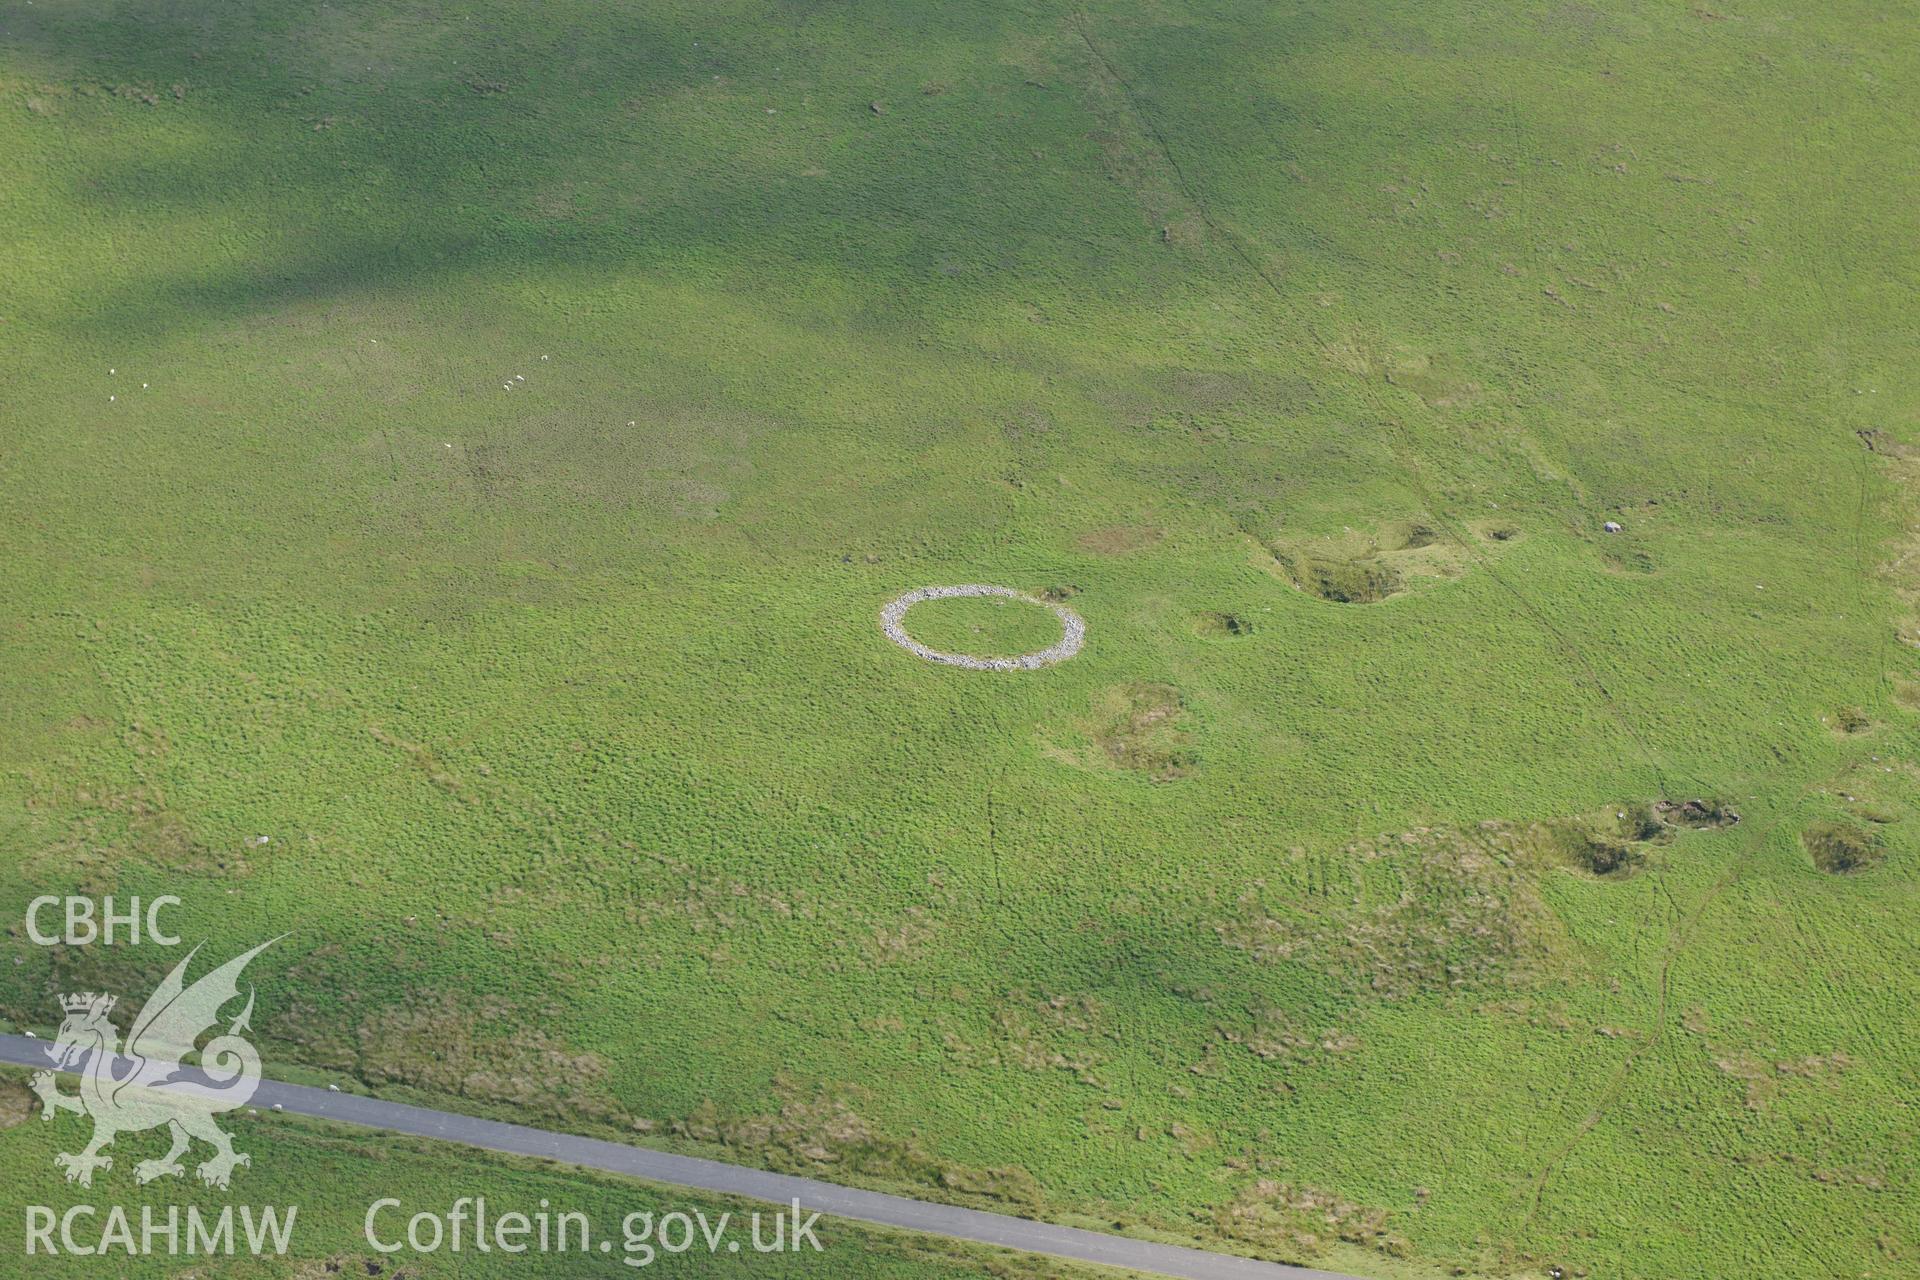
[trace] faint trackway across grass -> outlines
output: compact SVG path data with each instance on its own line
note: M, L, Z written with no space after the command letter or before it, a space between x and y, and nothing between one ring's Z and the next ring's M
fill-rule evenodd
M1534 1179L1527 1212L1518 1232L1523 1237L1537 1217L1552 1179L1583 1140L1601 1123L1642 1058L1664 1041L1668 1019L1670 980L1673 967L1689 943L1695 928L1710 906L1739 878L1757 850L1762 847L1780 823L1778 818L1750 835L1744 848L1689 912L1677 916L1662 957L1656 984L1656 1005L1647 1033L1631 1048L1602 1089L1588 1113L1562 1143L1554 1149Z
M1664 1041L1667 1032L1672 968L1688 947L1699 921L1743 873L1792 810L1786 808L1765 827L1751 832L1740 852L1688 913L1678 914L1658 973L1656 1009L1647 1036L1630 1050L1575 1131L1552 1154L1535 1179L1522 1236L1539 1215L1549 1183L1586 1136L1598 1126L1623 1090L1637 1064ZM1866 524L1873 505L1873 461L1869 447L1858 457L1859 489L1852 536L1856 572L1869 582L1875 572L1866 540ZM1810 271L1809 295L1816 299L1831 328L1835 310L1825 271ZM1802 237L1801 261L1814 261L1816 250L1838 256L1843 236ZM1891 634L1875 647L1874 660L1880 687L1886 687ZM1802 787L1799 797L1820 789L1859 763L1851 758L1837 773ZM1829 401L1839 402L1842 390L1830 372L1825 392ZM1802 172L1816 172L1809 166L1801 164ZM1792 224L1796 229L1805 224L1797 219Z
M1449 536L1522 610L1580 670L1617 726L1631 740L1665 796L1669 791L1666 773L1647 740L1621 709L1601 676L1569 638L1527 596L1499 573L1472 537L1437 504L1426 478L1426 468L1403 424L1381 400L1371 380L1362 373L1357 381L1381 420L1399 441L1394 451L1423 505ZM1184 197L1213 236L1239 260L1266 291L1289 308L1287 318L1298 319L1328 362L1333 363L1331 346L1308 319L1293 316L1290 298L1280 284L1247 248L1241 237L1218 221L1181 164L1165 134L1142 105L1130 81L1122 75L1091 37L1083 11L1071 15L1077 34L1103 73L1115 84L1142 129L1150 136Z
M1549 1182L1586 1135L1599 1125L1638 1062L1665 1039L1668 1019L1670 976L1674 965L1689 944L1695 927L1711 906L1740 878L1756 853L1778 829L1788 810L1749 836L1743 850L1689 913L1676 921L1659 971L1656 1012L1647 1038L1630 1051L1575 1132L1555 1151L1536 1179L1523 1233L1540 1211ZM1873 504L1873 472L1870 446L1859 459L1859 492L1853 531L1856 572L1869 581L1875 572L1865 537L1867 519ZM1809 292L1831 324L1835 311L1825 271L1810 271ZM1875 647L1874 660L1881 688L1885 687L1893 637L1887 636ZM1844 244L1843 236L1802 237L1802 261L1812 261L1815 248ZM1825 786L1860 762L1851 758L1836 774L1801 788L1800 797ZM1839 401L1842 390L1829 374L1826 393L1829 400ZM1837 258L1838 248L1825 248ZM1815 171L1803 164L1803 172ZM1818 949L1810 938L1809 948Z
M778 1204L798 1203L803 1211L1000 1248L1187 1280L1361 1280L1354 1276L1147 1241L861 1189L714 1160L692 1157L306 1086L263 1079L251 1101L253 1106L524 1157L542 1158L672 1186ZM19 1035L0 1035L0 1063L47 1069L48 1042Z
M1748 836L1746 845L1689 912L1681 912L1669 893L1677 917L1658 973L1656 1006L1647 1033L1620 1063L1587 1116L1545 1162L1535 1180L1519 1233L1524 1235L1536 1218L1552 1178L1580 1143L1602 1121L1641 1059L1664 1039L1668 1014L1671 973L1707 910L1735 883L1784 818L1779 818ZM1500 574L1480 548L1436 502L1412 436L1381 398L1368 377L1360 374L1360 387L1397 441L1394 450L1424 506L1449 535L1583 673L1611 717L1634 744L1665 796L1671 794L1666 773L1650 744L1618 704L1599 673L1567 635L1516 586ZM1075 11L1071 19L1082 42L1104 74L1116 85L1143 130L1152 138L1181 192L1210 232L1242 263L1265 290L1283 303L1291 303L1281 286L1235 234L1218 221L1186 173L1165 134L1142 105L1133 87L1093 41L1083 12ZM1861 536L1869 501L1869 481L1864 473L1855 537L1860 571L1869 571ZM1308 318L1300 321L1324 354L1331 357L1330 347ZM1884 645L1879 656L1884 676Z
M1549 1182L1586 1135L1599 1125L1638 1062L1665 1039L1668 1019L1670 977L1673 966L1688 945L1696 925L1710 907L1740 878L1756 853L1778 829L1788 810L1782 810L1782 815L1750 836L1744 849L1701 898L1692 911L1676 922L1659 972L1656 1013L1647 1039L1630 1051L1586 1117L1567 1140L1554 1153L1536 1179L1523 1233L1539 1213ZM1874 573L1865 538L1865 528L1872 501L1872 458L1864 455L1859 460L1859 493L1853 532L1856 571L1865 579ZM1818 299L1823 313L1831 319L1834 311L1824 272L1811 273L1809 294ZM1874 648L1880 686L1885 687L1891 636ZM1823 787L1859 763L1851 758L1836 774L1801 788L1800 797ZM1827 391L1829 399L1837 400L1841 392L1830 376ZM1838 244L1838 237L1822 237L1820 244Z
M1656 1008L1648 1033L1626 1056L1572 1135L1555 1150L1534 1181L1529 1210L1521 1229L1523 1233L1539 1213L1548 1184L1579 1144L1603 1119L1640 1060L1664 1041L1668 1025L1670 979L1673 967L1689 945L1697 925L1711 907L1737 881L1772 836L1793 813L1793 805L1786 805L1763 827L1757 828L1748 836L1743 848L1691 909L1675 920L1658 974ZM1828 776L1804 785L1795 800L1826 786L1858 765L1857 754Z

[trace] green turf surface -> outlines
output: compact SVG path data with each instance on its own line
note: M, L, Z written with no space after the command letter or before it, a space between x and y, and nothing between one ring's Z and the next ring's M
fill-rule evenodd
M924 601L910 608L903 623L910 636L938 652L983 657L1010 657L1044 650L1061 641L1062 626L1058 617L1043 606L1003 597L957 597Z
M34 1244L25 1274L74 1280L256 1277L319 1280L323 1277L678 1276L854 1280L960 1280L971 1278L1088 1280L1121 1274L799 1215L800 1234L791 1210L757 1202L701 1195L539 1161L468 1153L431 1143L273 1115L232 1118L236 1146L252 1156L244 1190L217 1191L188 1182L161 1181L140 1189L124 1179L108 1193L104 1173L92 1189L10 1175L0 1196L0 1215L8 1224L53 1222ZM15 1174L52 1167L53 1153L73 1146L73 1121L16 1123L24 1073L0 1071L0 1157ZM521 1234L499 1232L502 1219L518 1212L528 1225ZM112 1208L123 1213L131 1247L114 1234ZM7 1244L9 1259L24 1257L25 1234ZM231 1236L221 1236L220 1214L231 1208ZM171 1212L176 1229L170 1253L164 1228ZM410 1228L411 1219L424 1212L439 1221ZM281 1232L258 1230L269 1211ZM147 1134L156 1156L165 1143ZM247 1221L259 1231L249 1248ZM203 1224L196 1235L189 1211Z
M1912 5L1401 3L1030 6L167 4L5 0L0 20L0 916L45 893L179 894L179 931L221 957L287 932L255 969L268 1071L340 1076L443 1102L1026 1213L1090 1218L1311 1260L1342 1238L1431 1274L1890 1276L1920 1269L1920 992L1913 922L1920 837L1911 616L1920 168ZM920 663L879 632L877 609L905 589L959 581L1072 592L1089 641L1070 663L1001 677ZM46 948L0 939L0 1013L45 1029L64 990L148 991L178 956L159 948ZM1629 811L1665 796L1729 802L1739 825L1635 839ZM1830 875L1835 825L1868 834L1872 866Z

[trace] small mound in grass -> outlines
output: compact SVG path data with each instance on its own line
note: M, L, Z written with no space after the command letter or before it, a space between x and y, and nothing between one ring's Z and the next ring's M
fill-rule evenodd
M1335 604L1371 604L1462 576L1479 553L1468 547L1435 518L1415 516L1368 527L1343 526L1340 534L1311 535L1261 543L1267 568L1290 581L1296 588Z
M1542 851L1574 868L1600 878L1622 879L1637 873L1646 863L1651 851L1673 839L1673 832L1657 813L1657 806L1637 805L1537 824L1535 838Z
M1281 564L1299 587L1327 601L1346 604L1378 603L1403 590L1403 578L1391 567L1378 559L1366 558L1343 560L1304 556L1281 558Z
M1159 527L1135 525L1115 525L1087 532L1076 539L1076 546L1081 550L1104 556L1120 555L1139 550L1159 542L1165 534Z
M1663 800L1654 804L1653 811L1665 824L1688 829L1717 829L1731 826L1740 822L1740 813L1722 802L1692 799L1682 802Z
M1877 836L1852 824L1837 822L1821 822L1804 829L1801 837L1803 845L1817 868L1829 874L1848 874L1867 870L1878 864L1885 856Z
M1608 572L1619 574L1653 574L1657 572L1658 566L1650 554L1643 549L1636 547L1621 548L1610 546L1600 552L1603 565Z
M11 1078L0 1078L0 1130L13 1128L31 1115L33 1109L31 1094L22 1080Z
M1855 736L1866 732L1873 727L1871 719L1861 708L1854 706L1839 708L1830 722L1836 732L1844 736Z
M1093 715L1087 725L1090 736L1111 765L1144 775L1154 782L1171 781L1189 775L1199 762L1190 745L1189 718L1180 691L1165 683L1137 681L1107 689L1097 697Z
M1607 834L1581 830L1569 827L1560 832L1560 847L1575 865L1598 877L1614 877L1630 874L1638 869L1645 861L1644 845Z
M1418 521L1412 521L1397 527L1392 531L1396 536L1397 546L1392 548L1399 550L1416 550L1435 545L1443 539L1440 531L1432 526Z
M1244 615L1228 612L1207 612L1196 618L1195 630L1203 636L1239 638L1251 635L1255 629L1253 621Z

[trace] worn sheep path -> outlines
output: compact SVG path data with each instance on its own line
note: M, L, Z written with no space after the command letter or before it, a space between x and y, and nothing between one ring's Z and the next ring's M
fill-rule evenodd
M1023 1252L1191 1280L1360 1280L1352 1276L1141 1240L855 1188L718 1161L675 1154L312 1087L262 1079L251 1101L252 1106L509 1154L548 1159L671 1186L785 1205L797 1201L804 1211ZM0 1033L0 1062L31 1068L49 1068L48 1041Z

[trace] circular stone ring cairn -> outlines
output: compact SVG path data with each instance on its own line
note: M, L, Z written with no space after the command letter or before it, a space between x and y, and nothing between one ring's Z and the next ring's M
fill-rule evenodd
M1038 669L1075 656L1084 644L1086 625L1080 616L1061 605L1001 586L973 584L952 586L926 587L911 590L887 603L880 612L881 627L890 640L924 660L974 670L1001 671ZM915 640L903 626L905 616L913 605L932 600L967 597L1003 597L1049 609L1060 619L1063 634L1059 642L1045 649L1013 657L982 657L937 651Z

